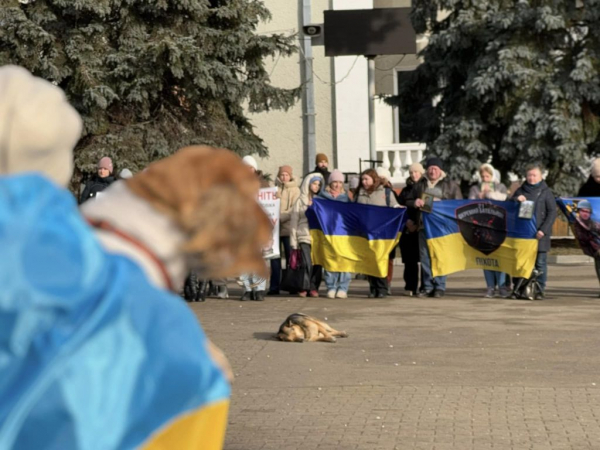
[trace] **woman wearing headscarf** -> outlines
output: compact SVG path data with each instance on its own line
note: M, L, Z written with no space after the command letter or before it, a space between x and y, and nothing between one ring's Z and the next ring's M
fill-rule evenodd
M344 299L348 297L348 292L351 279L351 273L347 272L332 272L325 270L324 273L325 282L328 290L327 295L328 298L340 298ZM320 196L327 199L346 203L350 201L347 193L344 189L344 175L339 169L334 169L329 177L328 186L321 192Z
M361 204L385 207L400 207L394 195L390 188L386 189L384 185L384 180L382 180L374 169L367 169L361 175L361 180L357 196L356 202ZM387 279L372 276L368 276L370 288L370 297L381 298L385 298L388 292Z
M312 264L311 251L312 242L306 212L320 192L324 184L323 176L319 173L311 173L305 177L300 189L300 196L293 206L290 227L290 240L291 248L295 250L301 250L304 263L305 276L306 284L300 287L299 294L302 297L319 297L318 290L322 280L322 266Z
M479 180L476 184L471 187L469 194L469 199L482 199L502 201L506 200L507 196L507 189L505 185L501 183L497 176L497 172L492 165L487 163L481 165L476 175ZM507 274L502 272L487 270L483 270L487 288L486 289L485 298L493 298L498 290L499 296L504 298L508 296L509 292L506 284Z

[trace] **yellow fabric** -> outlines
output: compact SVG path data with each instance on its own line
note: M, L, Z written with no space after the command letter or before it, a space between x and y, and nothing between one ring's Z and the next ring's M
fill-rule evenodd
M229 404L228 400L202 407L196 411L179 416L150 438L148 442L141 447L145 450L222 450L225 436Z
M497 271L507 273L514 277L529 278L534 267L537 253L538 243L537 239L521 239L507 237L502 245L493 253L486 255L468 245L460 233L456 233L441 237L427 240L431 261L433 276L442 276L468 269L480 269Z
M398 243L401 233L399 233L396 239L378 240L370 240L355 236L335 236L325 235L321 230L310 230L312 241L311 253L313 264L322 266L329 272L344 272L359 273L381 278L387 276L389 254Z

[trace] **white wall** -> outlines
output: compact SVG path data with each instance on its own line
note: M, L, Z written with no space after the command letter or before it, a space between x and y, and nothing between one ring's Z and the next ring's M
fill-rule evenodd
M310 162L309 167L305 167L304 159L302 102L300 99L294 107L287 111L274 111L257 114L249 114L250 119L255 128L255 133L263 139L269 151L269 158L258 159L259 168L275 177L279 166L286 164L292 166L295 174L300 176L314 167L314 161ZM333 161L333 121L331 77L331 60L324 56L324 47L313 47L313 67L315 86L316 130L316 152L328 154L329 160ZM290 35L299 32L301 24L301 2L297 0L263 0L271 13L272 20L259 26L258 32L267 34L275 32ZM300 86L302 82L303 60L303 52L299 52L287 58L282 57L266 61L267 70L271 73L272 84L277 87L292 88ZM329 8L329 0L312 0L312 9L313 23L323 23L323 11ZM301 42L296 39L296 45Z

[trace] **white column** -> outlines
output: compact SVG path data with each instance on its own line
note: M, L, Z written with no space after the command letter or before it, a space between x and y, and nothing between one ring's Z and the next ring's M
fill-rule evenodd
M335 135L337 160L339 169L346 172L359 172L359 158L370 159L370 153L368 101L368 84L367 61L363 56L341 56L334 58L333 83L344 78L344 80L334 85L335 97ZM332 9L336 10L357 9L372 9L374 0L332 0Z

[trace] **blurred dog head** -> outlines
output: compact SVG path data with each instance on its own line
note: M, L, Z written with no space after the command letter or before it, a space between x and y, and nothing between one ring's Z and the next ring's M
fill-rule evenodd
M204 146L190 146L182 149L172 156L152 164L144 171L125 181L133 193L149 202L155 209L171 218L181 229L187 237L182 249L187 257L189 267L197 271L205 278L215 278L247 273L265 274L266 266L262 258L262 249L270 240L272 227L268 218L257 202L259 182L256 176L250 172L237 155L228 150Z

